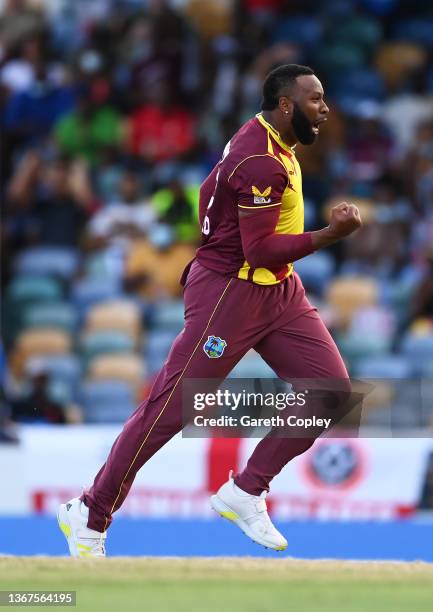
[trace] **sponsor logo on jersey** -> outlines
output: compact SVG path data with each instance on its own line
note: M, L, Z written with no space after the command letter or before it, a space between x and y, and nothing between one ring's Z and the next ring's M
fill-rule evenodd
M227 342L219 337L210 335L207 340L203 346L203 350L209 358L220 358L223 354L224 350L227 346Z
M262 193L256 186L252 185L252 192L254 196L254 204L268 204L271 202L271 198L269 197L271 193L272 188L271 186L267 187Z

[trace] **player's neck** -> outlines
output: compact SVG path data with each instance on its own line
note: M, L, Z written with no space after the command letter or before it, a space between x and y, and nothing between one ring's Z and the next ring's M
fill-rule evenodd
M291 147L295 146L298 141L291 127L283 126L277 113L273 111L262 111L262 115L265 120L278 134L281 139L286 144Z

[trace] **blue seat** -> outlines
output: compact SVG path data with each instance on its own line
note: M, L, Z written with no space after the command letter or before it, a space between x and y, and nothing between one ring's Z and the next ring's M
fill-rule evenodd
M307 45L312 46L317 44L320 40L322 35L323 27L322 23L317 19L309 17L291 17L284 20L280 20L276 26L272 38L274 43L285 42L289 41L294 44Z
M114 380L103 380L99 381L90 381L83 384L79 394L79 401L84 411L86 422L124 422L136 407L136 403L132 386L125 382Z
M433 363L433 333L426 335L420 336L409 334L404 338L401 347L402 354L408 359L417 374L421 375L430 368Z
M36 276L18 276L13 279L6 292L6 296L7 300L15 304L36 302L59 301L62 297L62 290L58 281L48 276L34 277Z
M327 77L331 83L336 80L336 72L339 74L360 68L365 64L365 54L362 49L348 43L342 43L336 42L326 46L321 46L315 60L320 69Z
M384 80L380 73L370 68L357 68L339 76L338 82L333 90L333 95L339 99L343 99L349 95L352 98L366 98L380 100L384 98L386 91Z
M152 329L167 329L179 331L181 330L184 324L184 306L182 300L174 300L172 301L162 302L157 305L153 314L152 323L151 325Z
M25 327L47 327L64 329L65 331L72 332L76 330L78 321L77 312L71 304L64 302L50 302L52 303L34 304L29 306L24 310L23 321Z
M166 359L172 345L177 335L177 330L168 330L151 330L148 334L146 338L145 348L144 352L148 366L148 370L151 375L160 369Z
M133 352L134 348L134 341L129 335L117 330L111 331L98 331L87 333L81 341L81 348L82 354L85 360L88 361L98 355L102 354L130 352Z
M17 258L14 265L15 271L20 274L35 275L52 275L65 280L71 279L77 271L79 263L79 257L77 252L73 249L57 247L36 247L23 251Z
M405 356L401 355L385 354L370 357L359 361L354 369L355 376L366 378L402 379L410 378L412 372L412 368L410 362Z
M91 411L85 412L84 416L87 423L124 423L134 411L137 407L137 404L133 402L129 402L121 401L123 402L110 401L99 404L99 403L94 404Z
M366 359L370 359L381 356L389 352L390 347L390 343L388 339L375 336L350 335L350 333L337 337L337 344L343 356L348 363L351 371L356 369L358 363Z
M433 22L428 19L411 19L407 20L401 21L394 27L392 35L395 40L410 42L417 44L424 47L433 47Z
M73 284L72 291L72 299L74 303L79 310L80 314L84 314L87 309L94 304L112 299L118 296L120 293L119 283L115 279L105 278L84 278Z
M81 373L80 361L77 356L71 353L65 353L62 355L43 355L38 358L51 375L55 377L63 380L76 382L80 379Z
M333 257L328 253L324 251L316 251L316 252L302 259L295 262L295 270L300 276L302 281L306 288L311 289L321 295L333 274L335 267L335 263Z

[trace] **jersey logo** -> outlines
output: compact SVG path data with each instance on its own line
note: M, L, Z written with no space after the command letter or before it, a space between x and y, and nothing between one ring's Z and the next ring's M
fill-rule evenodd
M271 186L267 187L262 193L256 186L252 185L252 192L254 196L254 204L268 204L271 202L271 198L269 197L271 193L272 188Z
M202 346L204 351L209 358L220 358L223 354L224 350L227 346L227 342L219 337L211 335L212 336L208 336L206 343Z

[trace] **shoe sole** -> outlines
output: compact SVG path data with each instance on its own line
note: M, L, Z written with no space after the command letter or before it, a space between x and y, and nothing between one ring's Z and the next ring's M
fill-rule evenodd
M240 518L238 514L226 504L221 499L216 493L215 495L211 496L210 501L212 508L222 517L234 523L252 540L268 549L271 549L277 551L282 551L286 549L288 545L275 546L259 537L253 533L246 522Z
M79 555L72 534L73 534L65 504L61 504L57 512L57 519L59 527L66 539L68 544L70 555L74 557L78 557Z

